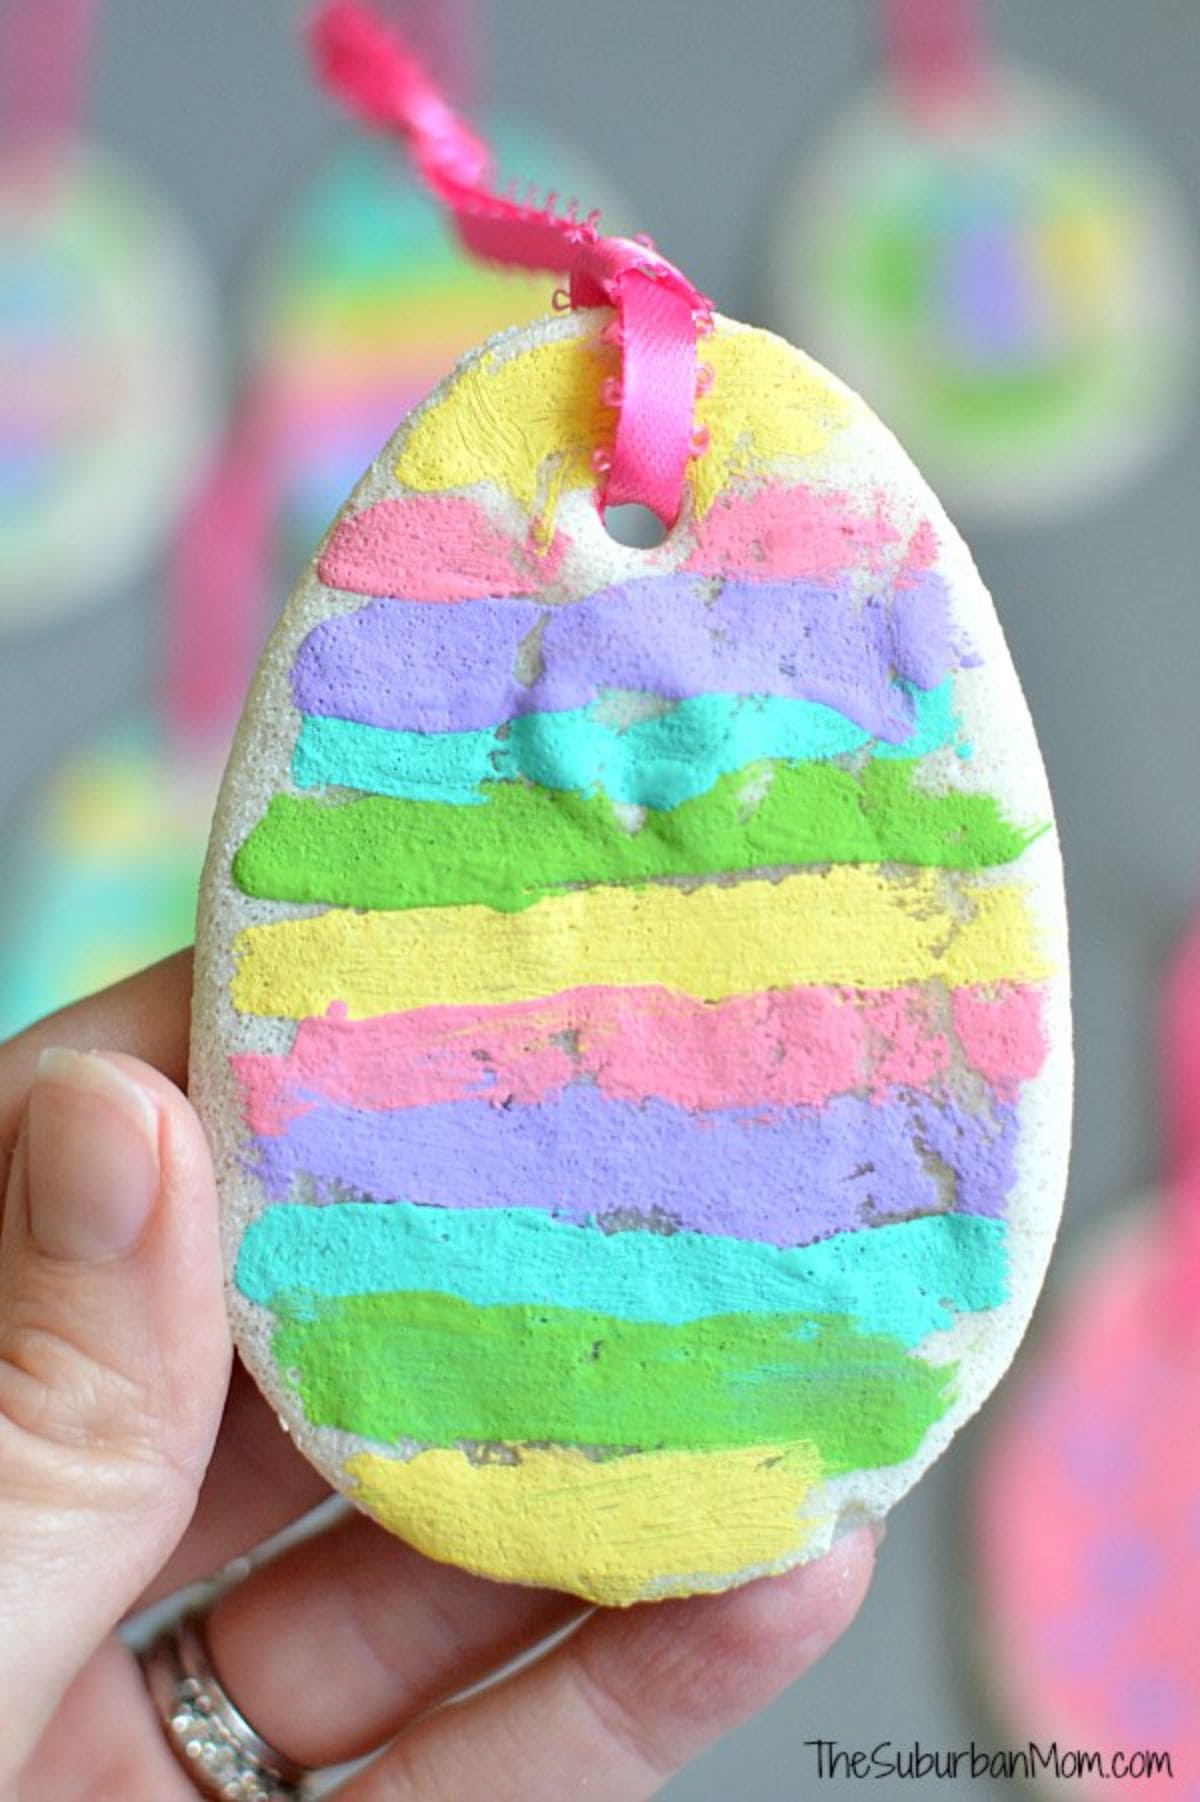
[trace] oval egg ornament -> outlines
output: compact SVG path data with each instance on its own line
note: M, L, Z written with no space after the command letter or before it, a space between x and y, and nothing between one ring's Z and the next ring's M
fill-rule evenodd
M1175 186L1133 134L1088 97L991 56L974 84L920 104L892 74L842 113L790 177L769 245L771 315L846 374L895 426L954 511L983 524L1022 529L1097 504L1154 465L1188 418L1195 389L1199 287L1194 229Z
M0 631L27 629L109 599L135 580L168 538L211 442L217 414L216 305L211 280L189 226L160 191L121 158L82 138L37 137L0 146Z
M695 410L708 447L690 466L681 519L658 548L632 550L609 537L598 506L595 452L610 441L608 311L578 311L503 334L466 359L398 432L355 490L292 596L261 665L222 790L201 900L193 1087L217 1154L232 1315L242 1355L297 1443L335 1486L426 1554L499 1579L551 1585L609 1605L726 1588L809 1559L901 1498L993 1387L1019 1343L1043 1276L1065 1187L1071 1047L1063 891L1049 794L1024 700L991 605L966 549L904 452L855 395L783 340L718 317L702 348L714 380Z

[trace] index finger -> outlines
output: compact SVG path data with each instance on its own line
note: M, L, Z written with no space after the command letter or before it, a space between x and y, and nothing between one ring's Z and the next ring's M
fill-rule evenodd
M402 1732L389 1749L337 1794L345 1802L419 1802L432 1796L486 1796L533 1801L571 1795L584 1785L595 1802L642 1802L712 1742L763 1708L823 1655L850 1624L866 1593L873 1565L874 1535L864 1528L838 1542L825 1557L779 1576L764 1578L723 1594L636 1605L624 1611L597 1610L565 1642L519 1672L451 1707L428 1713Z

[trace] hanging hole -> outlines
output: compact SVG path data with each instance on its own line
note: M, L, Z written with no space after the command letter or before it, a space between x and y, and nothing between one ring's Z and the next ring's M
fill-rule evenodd
M605 527L610 537L618 543L630 548L647 550L660 546L667 538L667 529L653 511L639 502L607 507L602 516Z

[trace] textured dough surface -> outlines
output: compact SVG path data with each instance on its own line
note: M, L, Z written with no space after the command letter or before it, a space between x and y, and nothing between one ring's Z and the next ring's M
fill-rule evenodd
M297 1442L337 1487L432 1556L505 1579L550 1583L610 1604L724 1588L810 1557L905 1494L1007 1367L1041 1283L1062 1202L1069 1123L1070 1049L1062 883L1050 801L1027 711L992 608L964 546L901 449L852 393L783 341L721 319L704 349L716 378L698 411L711 436L676 529L650 552L615 543L596 512L591 452L612 428L598 389L611 369L598 315L582 314L505 334L467 360L393 439L354 493L292 597L263 661L226 778L204 879L192 1081L218 1156L231 1311L241 1352Z

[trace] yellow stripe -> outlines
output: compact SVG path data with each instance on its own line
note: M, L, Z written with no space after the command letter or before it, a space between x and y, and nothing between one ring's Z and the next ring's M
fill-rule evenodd
M385 1526L429 1556L495 1579L549 1585L608 1606L713 1588L736 1573L798 1560L813 1533L801 1510L821 1476L814 1448L798 1443L718 1451L637 1453L596 1463L574 1448L521 1449L519 1463L471 1464L460 1450L427 1449L408 1460L361 1452L346 1461L356 1498Z
M440 492L483 482L499 483L527 510L538 509L543 530L549 532L560 491L594 486L593 451L611 444L614 414L600 400L604 378L618 373L616 353L577 338L540 344L517 356L491 353L460 374L444 398L415 417L394 470L402 484L423 492ZM767 333L721 331L703 343L703 359L714 367L714 387L698 404L697 421L709 430L707 453L688 466L696 516L703 516L733 479L783 459L804 459L818 452L850 415L851 403L833 391L815 363Z
M344 1003L354 1019L440 1004L492 1004L544 997L581 985L626 986L658 984L709 1000L776 987L815 985L879 988L937 979L953 987L1005 980L1038 981L1052 972L1035 946L1034 928L1020 887L988 887L935 870L890 877L874 866L834 866L825 872L702 886L690 892L665 884L634 890L600 886L555 897L514 915L479 906L376 912L342 910L245 929L234 943L239 962L231 989L234 1006L245 1013L298 1019L324 1013L332 1001Z

